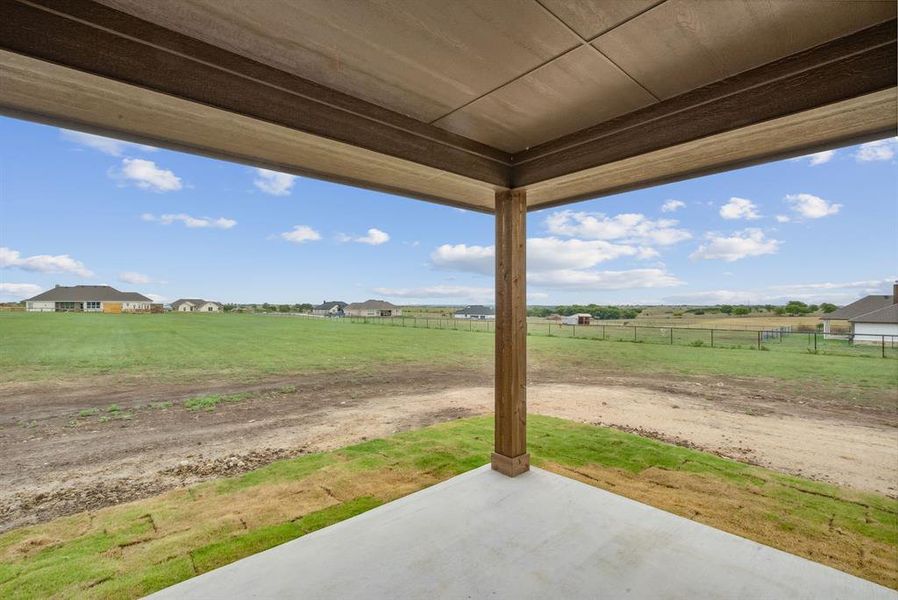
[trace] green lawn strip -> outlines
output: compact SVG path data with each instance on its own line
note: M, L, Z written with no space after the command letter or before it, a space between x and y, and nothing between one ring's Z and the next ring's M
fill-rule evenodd
M340 504L311 513L293 521L265 527L199 548L192 553L197 572L202 573L230 563L246 556L260 552L374 508L382 504L380 499L364 496Z
M0 313L0 382L80 378L109 374L149 377L159 381L180 381L191 377L234 381L258 381L270 376L372 369L386 365L405 365L431 368L488 369L492 355L492 335L473 332L378 325L357 325L340 321L269 317L254 315L120 315ZM532 335L528 337L529 358L535 366L629 372L755 378L797 383L810 382L843 387L847 390L892 390L898 383L896 360L786 352L765 352L749 349L726 349Z
M379 479L391 473L407 483L406 492L418 489L485 463L492 443L492 418L480 417L450 422L333 451L280 461L241 476L206 483L152 498L0 534L0 598L72 597L99 598L137 597L360 513L393 498L396 493ZM584 468L602 468L635 476L660 469L720 483L723 489L742 489L771 507L768 517L784 534L825 536L834 523L841 531L896 547L898 501L823 484L610 429L534 415L529 420L530 447L534 464ZM354 492L340 502L288 518L284 501L268 502L266 494L283 493L276 498L294 498L297 489L308 495L323 483ZM247 526L238 516L251 501L256 525Z

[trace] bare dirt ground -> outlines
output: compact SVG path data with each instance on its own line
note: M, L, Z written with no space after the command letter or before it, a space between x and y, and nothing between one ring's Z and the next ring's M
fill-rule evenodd
M483 372L400 370L366 374L345 373L284 378L251 385L217 384L206 382L150 384L113 378L51 384L12 384L0 388L0 530L143 497L210 478L241 473L282 458L330 449L444 421L492 411L491 377ZM805 477L898 496L898 414L893 403L857 404L832 391L805 388L801 394L759 388L758 382L715 378L656 378L602 374L562 374L536 371L528 391L530 412L611 426ZM181 402L201 394L245 392L240 401L219 403L213 410L187 410Z

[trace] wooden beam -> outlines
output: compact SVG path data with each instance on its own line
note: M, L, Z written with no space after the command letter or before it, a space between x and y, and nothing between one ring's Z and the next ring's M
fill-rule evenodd
M13 52L292 129L453 173L506 188L511 178L509 155L496 149L326 87L88 0L0 0L0 48Z
M600 197L653 186L793 157L896 135L896 115L898 111L898 97L895 87L875 93L730 131L543 181L526 186L529 210L539 210L572 202Z
M492 468L513 477L530 469L526 443L526 250L526 192L519 190L497 192L496 197L496 238L495 242L496 268L495 389L495 450L492 456Z
M707 137L888 89L896 85L898 66L895 49L896 37L896 19L887 22L676 97L532 148L514 156L513 188L533 184Z
M0 114L66 128L192 153L297 175L317 178L417 198L488 213L494 211L496 186L422 165L185 100L18 54L0 50Z

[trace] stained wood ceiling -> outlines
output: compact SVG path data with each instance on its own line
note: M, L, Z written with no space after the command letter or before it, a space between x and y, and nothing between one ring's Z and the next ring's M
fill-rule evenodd
M538 206L674 178L678 173L641 173L633 158L683 147L681 176L740 164L716 160L692 142L834 104L853 112L848 129L832 121L824 132L798 127L802 137L785 144L770 131L752 140L763 147L750 160L790 154L812 147L884 135L894 130L895 48L896 4L889 0L487 0L191 0L0 0L0 111L10 114L209 154L489 211L496 189L533 186ZM617 163L630 178L611 187L586 175L607 177ZM172 113L180 128L155 121L161 106Z
M895 2L879 0L822 1L770 0L468 0L381 0L370 2L344 0L101 0L104 4L228 50L513 154L544 142L895 17Z

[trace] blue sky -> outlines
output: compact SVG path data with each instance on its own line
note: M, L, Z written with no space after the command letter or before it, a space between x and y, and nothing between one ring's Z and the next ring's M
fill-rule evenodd
M383 298L399 303L459 304L492 302L493 220L491 216L305 178L293 177L220 161L96 137L0 117L0 301L25 299L55 284L106 284L169 301L182 297L201 297L223 301L292 303ZM777 302L787 298L844 303L862 295L888 289L898 270L898 184L896 166L898 141L892 139L531 213L528 224L528 288L532 304Z

